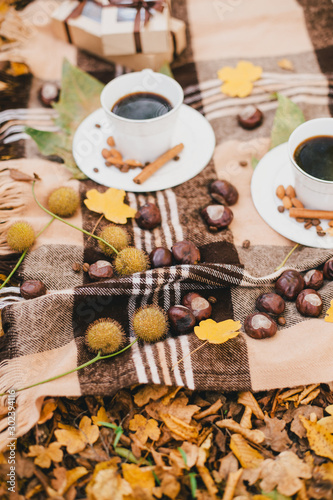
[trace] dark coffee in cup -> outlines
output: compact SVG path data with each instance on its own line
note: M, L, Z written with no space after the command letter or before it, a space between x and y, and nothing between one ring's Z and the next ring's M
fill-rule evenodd
M294 160L301 169L308 174L318 179L329 181L333 181L333 136L323 136L315 136L307 139L298 145L294 153Z
M165 97L159 94L150 92L138 92L126 95L118 100L113 106L111 110L112 112L121 117L134 120L145 120L155 118L165 114L172 109L172 105Z

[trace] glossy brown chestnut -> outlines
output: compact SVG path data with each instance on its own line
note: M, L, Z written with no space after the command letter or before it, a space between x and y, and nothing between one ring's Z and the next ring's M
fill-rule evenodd
M174 244L172 248L172 253L175 260L177 264L197 264L200 260L200 252L198 248L191 242L187 240L183 240Z
M199 294L194 292L190 292L183 297L182 304L186 307L190 309L198 322L199 322L210 317L212 312L212 307L210 303L203 297Z
M161 214L159 208L153 203L147 203L140 207L135 215L135 219L139 227L143 229L153 229L158 226L161 222Z
M305 287L308 288L316 290L320 289L322 287L324 280L323 272L315 269L312 269L307 272L304 276Z
M275 293L267 293L259 296L256 301L256 308L260 311L265 313L279 316L284 312L285 308L285 302L281 296Z
M263 118L263 114L259 109L252 105L248 105L250 106L245 107L243 111L237 116L238 122L243 128L249 130L253 129L257 127L262 124Z
M171 325L174 330L178 333L183 334L192 331L195 325L196 321L195 317L190 309L184 306L180 305L176 305L169 308L168 317Z
M266 313L261 312L252 314L246 317L244 324L244 328L246 333L251 337L257 339L262 339L274 336L277 331L277 325L273 319Z
M45 286L41 281L37 280L27 280L22 283L20 288L20 292L21 296L25 299L31 299L39 297L44 295L48 292Z
M39 90L39 98L42 104L46 107L52 107L52 103L56 102L59 100L60 90L56 83L50 82L45 82L41 87Z
M275 288L278 294L282 295L286 299L292 301L296 299L298 295L303 289L305 285L304 280L302 276L299 272L292 270L285 270L281 275L275 284Z
M239 195L237 190L235 186L234 186L229 182L225 180L216 180L211 183L209 190L211 197L217 202L223 205L227 205L231 206L235 204L238 200Z
M201 210L201 214L203 218L209 227L210 230L215 231L221 230L229 226L233 219L233 213L229 207L221 205L210 205Z
M88 272L90 278L94 281L102 281L106 279L112 278L113 274L113 268L111 264L107 261L101 260L99 260L94 263L90 265Z
M167 267L172 265L172 254L170 250L162 247L157 247L149 254L149 258L151 263L151 267L154 268Z
M301 291L297 298L296 303L296 307L300 314L304 316L317 317L319 316L321 312L323 307L323 303L320 295L313 289L306 289Z
M324 277L329 280L333 280L333 258L330 258L325 264L323 270Z

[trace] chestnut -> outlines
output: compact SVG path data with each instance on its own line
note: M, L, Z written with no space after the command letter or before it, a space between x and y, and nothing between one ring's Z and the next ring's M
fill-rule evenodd
M135 220L139 227L143 229L153 229L158 226L161 222L161 214L159 209L156 204L152 203L147 203L140 207L135 215Z
M171 325L174 330L178 333L182 334L187 333L193 330L194 326L195 326L196 320L194 315L190 309L184 306L180 305L176 305L169 308L168 313L168 317Z
M316 317L320 315L323 307L323 303L320 295L313 289L304 289L298 296L296 302L296 307L300 314L304 316Z
M333 280L333 258L330 258L325 264L323 270L324 277L329 280Z
M216 231L221 230L229 226L233 219L233 213L229 207L221 205L209 205L202 210L201 214L204 220L205 220L211 231Z
M151 261L151 268L167 267L172 265L172 254L170 250L162 247L156 247L149 255L150 263Z
M249 130L253 129L257 127L262 123L263 119L263 113L257 108L253 105L250 105L245 107L239 115L237 115L238 123L245 129Z
M251 337L257 339L261 339L271 337L275 335L277 331L277 325L275 322L268 314L260 312L248 315L245 320L244 325L245 332Z
M99 260L89 266L89 268L88 273L90 278L95 281L103 281L103 280L111 278L113 275L113 268L111 264L107 261L101 260Z
M178 242L173 245L171 250L176 263L181 264L197 264L200 260L200 252L198 248L191 242L187 240L182 241Z
M298 295L303 289L305 285L304 280L302 276L298 271L292 270L285 270L281 275L275 284L275 288L278 294L282 295L286 299L291 301L296 299Z
M227 205L231 206L235 204L238 200L239 195L237 190L235 186L234 186L229 182L225 180L216 180L212 182L209 189L211 197L217 202L223 205Z
M275 293L267 293L259 296L256 301L256 307L259 311L274 315L280 316L284 312L285 308L285 302L281 296Z
M22 283L20 287L20 293L23 298L29 300L27 299L32 299L45 295L47 292L47 290L43 282L42 282L38 280L27 280Z
M194 292L190 292L183 297L182 303L185 307L189 308L195 317L198 322L207 319L211 316L212 311L212 307L210 303L203 297L199 294Z
M60 90L56 83L50 82L45 82L41 87L39 90L39 98L44 107L52 107L52 103L58 102L60 94Z
M309 270L304 276L305 288L310 288L316 290L320 289L322 287L324 280L323 272L315 269L311 270Z

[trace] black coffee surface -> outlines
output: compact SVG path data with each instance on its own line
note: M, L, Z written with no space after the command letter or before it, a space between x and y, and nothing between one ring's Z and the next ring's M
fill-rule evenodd
M294 158L299 167L305 172L321 180L333 181L333 136L315 136L304 141L297 147L294 154Z
M138 92L136 93L128 94L117 101L114 105L111 111L117 115L128 119L139 120L145 120L158 117L167 113L172 109L171 103L164 97L156 93L144 92Z

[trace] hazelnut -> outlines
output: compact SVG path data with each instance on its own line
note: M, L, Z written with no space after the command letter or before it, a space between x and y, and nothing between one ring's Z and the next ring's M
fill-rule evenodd
M171 325L176 332L182 334L192 331L194 326L195 326L196 320L194 315L189 308L181 305L176 305L169 308L168 313L169 320Z
M21 296L25 299L33 299L44 295L48 292L45 286L41 281L37 280L28 280L23 282L20 288L20 292Z
M304 289L298 296L296 302L296 307L300 314L304 316L308 316L315 317L319 316L321 312L323 307L323 303L321 297L315 290L311 289Z
M322 287L324 279L323 272L315 269L308 271L304 276L305 287L317 290Z
M183 240L174 244L171 250L176 263L181 264L197 264L200 260L200 252L198 248L191 242L187 240Z
M229 182L225 180L215 180L210 186L209 190L212 198L217 202L223 205L229 205L229 206L233 205L237 202L239 195L237 189Z
M167 267L172 265L172 254L170 250L162 247L157 247L149 254L149 258L151 263L151 267L154 268Z
M59 100L60 90L59 88L55 83L51 82L45 82L41 87L39 90L39 98L44 107L52 107L52 103L56 102Z
M257 339L261 339L271 337L275 335L277 331L277 325L271 317L265 313L255 313L246 317L244 324L244 328L246 333L251 337Z
M146 203L145 205L141 206L135 215L135 219L139 227L143 229L153 229L158 226L161 222L161 214L159 208L153 203Z
M199 293L191 292L183 297L182 303L185 307L189 308L195 317L198 322L207 319L211 316L212 311L212 307L210 303L203 297Z
M325 264L323 270L324 277L329 280L333 280L333 258L330 258Z
M278 294L282 295L286 299L291 301L296 299L298 294L303 290L304 286L304 280L301 274L294 270L288 270L283 272L275 284L275 288Z
M278 317L277 321L280 326L284 326L286 323L286 321L285 317L281 316L279 317Z
M281 296L275 293L267 293L259 296L256 301L256 307L259 311L278 316L284 312L285 308L285 302Z
M227 206L219 205L210 205L202 209L201 214L203 218L206 222L210 230L215 231L221 230L229 226L233 219L233 212Z
M245 107L239 115L237 115L238 123L245 129L249 130L253 129L257 127L262 123L263 119L263 114L259 109L252 105L250 105Z
M88 272L90 278L95 281L102 281L106 279L112 278L113 274L113 268L111 264L107 261L101 260L99 260L94 263L90 265Z

